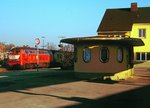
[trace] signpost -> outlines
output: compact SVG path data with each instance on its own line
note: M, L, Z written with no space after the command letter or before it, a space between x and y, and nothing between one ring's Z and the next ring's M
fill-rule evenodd
M37 48L36 51L36 58L37 66L37 70L38 72L39 59L39 55L38 57L39 51L38 50L38 46L40 43L40 39L38 38L36 38L34 42L35 42L35 47Z
M38 38L36 38L34 42L35 42L36 45L39 45L40 43L40 39Z

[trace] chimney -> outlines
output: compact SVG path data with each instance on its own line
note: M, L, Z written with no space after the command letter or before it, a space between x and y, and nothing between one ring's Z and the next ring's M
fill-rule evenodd
M137 12L138 10L137 3L131 3L131 12Z

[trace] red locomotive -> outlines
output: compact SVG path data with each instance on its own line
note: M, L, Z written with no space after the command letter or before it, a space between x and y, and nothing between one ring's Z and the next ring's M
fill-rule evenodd
M36 48L24 47L16 47L14 48L10 51L9 58L7 62L8 67L11 68L20 68L24 69L29 68L35 68L38 64L38 67L49 67L51 60L52 55L50 54L48 50L43 49L39 49L37 50Z

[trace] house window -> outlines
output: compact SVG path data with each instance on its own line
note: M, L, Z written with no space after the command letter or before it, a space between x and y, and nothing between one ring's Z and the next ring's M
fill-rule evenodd
M139 38L146 38L146 29L139 29Z
M145 53L141 53L142 57L142 61L144 61L146 56L145 57L146 54Z
M85 48L83 51L83 59L86 63L90 62L91 58L91 50L89 48Z
M150 52L137 52L136 55L136 60L139 61L145 61L150 60Z
M107 47L102 47L100 51L100 61L104 63L108 62L109 60L109 51Z
M150 53L147 53L147 60L150 60Z
M140 58L140 53L136 53L136 60L138 60L139 61L141 57Z
M123 60L123 47L122 49L121 47L117 49L117 60L120 64Z

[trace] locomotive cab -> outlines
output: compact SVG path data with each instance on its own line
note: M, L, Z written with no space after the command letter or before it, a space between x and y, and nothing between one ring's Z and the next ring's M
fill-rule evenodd
M15 68L19 66L20 52L20 50L18 49L13 49L9 52L7 64L9 68L15 67Z

